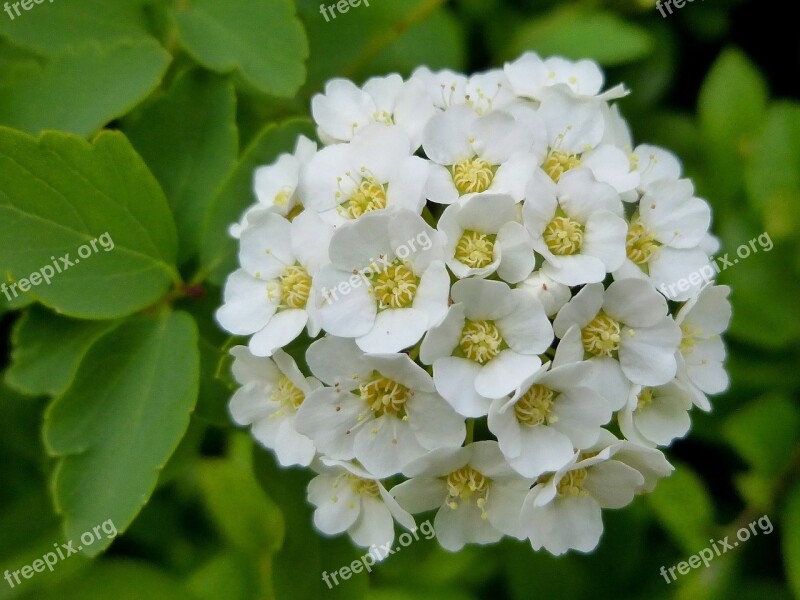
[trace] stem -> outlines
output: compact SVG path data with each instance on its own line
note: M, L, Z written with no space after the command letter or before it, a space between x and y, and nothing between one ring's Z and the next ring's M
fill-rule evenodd
M465 445L472 443L474 438L474 431L475 419L468 418L466 421L466 436Z

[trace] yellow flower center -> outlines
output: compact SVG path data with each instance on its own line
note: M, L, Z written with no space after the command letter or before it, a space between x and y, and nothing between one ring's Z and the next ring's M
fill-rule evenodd
M391 114L385 110L381 110L373 113L373 117L374 121L388 126L394 124L393 118Z
M338 210L341 215L350 219L355 219L368 212L386 208L387 203L387 199L385 186L381 185L373 177L367 177L362 179L358 186L347 201L339 205ZM337 192L337 197L341 197L341 193Z
M300 408L305 398L304 393L291 382L285 375L281 375L278 383L270 396L271 400L279 403L284 407L289 409L293 412Z
M298 264L287 268L280 276L281 297L282 303L285 307L297 309L305 308L309 297L312 280L307 270Z
M373 480L364 479L350 473L348 476L350 484L355 492L360 495L366 495L374 497L378 497L380 494L378 482Z
M557 417L551 416L556 395L554 391L544 386L535 383L519 400L514 407L515 415L520 423L532 427L546 423L557 422Z
M653 399L653 388L643 388L640 392L637 397L637 405L635 410L639 410L646 407L652 403Z
M460 343L460 347L466 357L471 360L480 364L485 364L499 354L503 343L503 339L497 327L493 322L484 320L480 321L473 321L467 320L461 334Z
M580 158L577 154L551 149L547 156L543 165L543 169L551 178L554 182L558 183L562 175L566 172L580 165L581 163Z
M380 304L380 309L391 308L407 308L413 303L419 284L420 280L408 266L397 260L375 276L373 283L373 291Z
M496 235L480 233L476 231L466 230L462 235L456 246L455 253L455 258L465 265L471 268L483 268L491 264L494 261L493 252Z
M287 206L292 194L292 189L285 187L280 190L274 197L274 204L277 206Z
M640 221L635 221L630 224L626 239L626 250L628 258L638 265L642 265L648 262L652 256L657 251L659 244L655 240L655 234L647 229Z
M680 325L682 333L682 339L679 348L680 353L685 355L692 352L700 335L700 331L697 327L685 322Z
M620 323L603 312L600 312L587 326L582 329L582 340L585 350L589 353L598 356L611 356L619 349L621 327Z
M557 485L557 493L561 496L574 496L585 497L587 494L583 487L587 474L587 469L582 468L567 472Z
M584 229L578 222L564 216L557 216L547 226L544 231L544 239L551 252L556 255L563 256L576 254L580 251L582 244Z
M475 158L462 160L452 166L451 170L454 184L461 195L484 192L489 188L493 180L496 168L483 159Z
M359 387L360 396L377 416L387 415L395 415L401 418L405 417L405 406L412 394L404 385L377 373L375 378Z
M457 509L459 505L459 501L469 501L476 495L476 504L481 510L481 516L484 520L488 518L488 514L485 510L485 505L489 494L490 482L484 475L469 466L465 466L452 472L447 476L446 480L448 492L447 504L453 510Z

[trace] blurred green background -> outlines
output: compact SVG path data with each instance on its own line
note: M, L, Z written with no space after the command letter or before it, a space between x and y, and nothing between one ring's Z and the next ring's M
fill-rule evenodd
M187 356L199 357L199 399L185 435L172 436L172 452L152 494L135 500L129 528L99 557L76 555L12 589L0 579L0 599L110 599L229 600L338 598L380 600L667 598L800 598L800 320L798 316L800 261L800 42L792 19L753 0L703 0L688 3L664 19L648 0L546 1L514 0L373 0L326 23L315 0L54 0L12 19L0 11L0 125L35 135L48 128L93 139L102 128L124 133L161 185L178 226L177 285L160 302L191 314L200 334ZM714 230L729 253L766 231L774 242L723 273L720 281L733 287L734 318L728 337L731 389L714 400L711 414L694 411L691 435L666 450L677 472L625 510L604 512L605 532L596 553L553 558L516 541L449 554L425 539L329 592L321 581L322 570L335 571L362 554L345 539L325 539L314 532L304 490L308 474L283 470L229 423L225 406L231 390L214 376L225 339L211 319L232 254L224 230L254 198L249 188L252 169L291 148L298 132L308 132L309 99L332 77L365 78L394 71L407 75L418 65L471 72L501 65L526 50L596 60L606 68L608 85L624 81L634 93L620 103L637 142L655 143L673 150L714 210ZM95 341L115 324L68 320L23 298L10 305L0 295L0 470L0 570L19 569L67 538L52 498L89 506L104 490L76 487L68 498L53 483L53 473L66 459L46 452L42 432L45 410L78 373L84 387L70 392L93 403L93 377L99 389L108 383L88 365ZM766 514L775 531L758 535L668 586L659 572ZM8 257L25 253L0 248L0 276L26 273ZM158 459L130 456L115 469Z

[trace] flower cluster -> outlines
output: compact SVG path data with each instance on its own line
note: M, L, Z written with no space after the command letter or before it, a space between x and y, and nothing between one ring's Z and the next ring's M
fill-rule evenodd
M396 75L371 79L361 88L344 79L332 80L311 104L322 146L301 137L294 152L255 172L256 203L230 231L240 242L239 269L229 276L217 321L230 333L249 337L248 345L234 348L234 374L240 386L230 404L232 416L285 465L310 466L317 474L307 489L318 529L327 534L348 533L359 546L382 545L394 539L394 522L413 529L413 513L436 510L434 525L440 545L454 552L468 543L489 544L509 535L555 554L595 549L602 532L601 508L622 508L673 470L660 449L689 432L691 406L710 411L708 396L728 387L721 336L730 319L729 288L701 279L718 244L708 232L712 213L672 153L652 145L635 145L614 101L628 93L621 85L603 92L603 75L596 63L526 55L501 68L472 76L420 68L407 81Z

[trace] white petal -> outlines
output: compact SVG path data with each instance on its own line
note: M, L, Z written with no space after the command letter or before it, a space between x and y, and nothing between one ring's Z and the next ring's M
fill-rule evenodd
M584 482L584 487L598 503L603 508L621 508L629 504L633 499L636 492L644 483L644 478L637 470L618 461L610 460L595 465L587 470L587 476Z
M276 313L263 329L253 335L248 346L255 356L270 356L277 350L285 346L298 337L308 322L308 313L301 309L289 309Z
M520 386L525 379L529 377L541 367L541 361L538 356L520 354L510 349L504 349L500 354L483 366L475 378L475 388L478 394L493 399L500 398L508 395Z
M436 360L434 364L434 380L437 390L441 395L459 414L469 418L484 416L488 413L491 400L479 394L475 389L475 379L482 366L468 359L456 357L444 357Z

